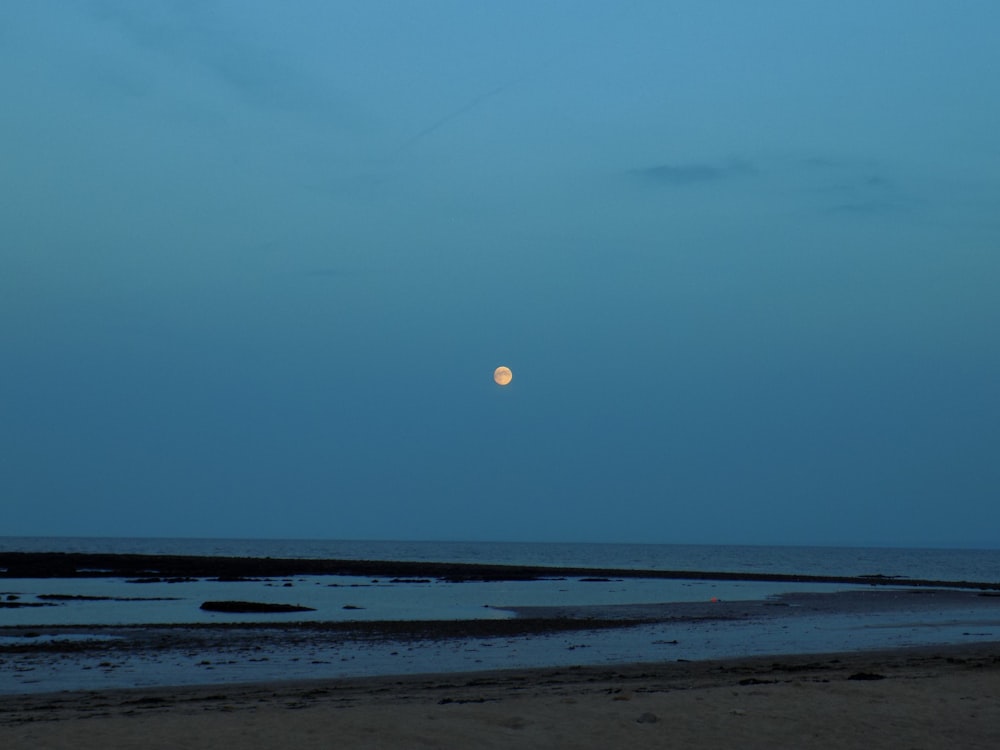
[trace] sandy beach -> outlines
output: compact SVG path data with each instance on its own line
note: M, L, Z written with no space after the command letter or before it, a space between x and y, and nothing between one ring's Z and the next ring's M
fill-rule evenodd
M872 748L1000 747L1000 603L995 584L898 580L885 576L851 578L847 590L793 591L764 598L726 601L702 592L702 600L616 603L613 598L587 598L590 585L641 592L642 575L571 580L581 569L547 569L558 586L577 593L567 604L477 607L487 617L449 620L326 619L313 612L270 613L254 600L246 620L122 623L42 621L45 612L71 614L107 600L123 612L139 606L161 613L176 600L195 613L201 596L230 585L257 598L277 589L319 605L318 592L362 589L322 586L312 580L239 580L261 565L267 574L296 572L286 560L224 560L114 556L103 559L44 555L4 557L7 579L21 581L4 599L8 612L25 612L38 623L0 626L0 747L5 748L363 748ZM422 574L372 591L396 597L444 590L469 599L474 580L546 582L539 570L525 567L409 565L364 562L367 574ZM72 585L95 577L151 574L215 576L215 581L121 583L102 599ZM325 581L342 573L339 563L326 562ZM801 576L771 575L790 589ZM129 587L142 585L146 598L132 598ZM45 593L37 582L50 580L58 593ZM176 591L189 599L159 599ZM700 575L665 571L665 577ZM222 601L228 608L248 602Z
M670 748L874 748L1000 747L1000 642L974 645L838 654L764 657L718 661L653 663L614 667L578 667L378 678L6 696L0 704L0 746L12 750L23 748L303 748L596 748L619 747Z

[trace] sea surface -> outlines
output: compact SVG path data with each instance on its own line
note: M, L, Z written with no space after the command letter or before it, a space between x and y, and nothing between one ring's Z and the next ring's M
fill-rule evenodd
M518 637L396 643L362 642L319 636L309 644L271 645L264 655L234 649L145 653L53 655L21 650L21 644L50 639L109 638L98 626L267 622L279 625L325 621L477 619L514 617L516 607L759 601L785 593L872 590L869 586L838 584L606 578L595 580L555 575L532 581L450 582L433 579L383 580L354 576L299 576L231 582L201 579L178 582L134 583L121 578L0 579L0 602L35 606L0 607L0 662L0 693L365 675L729 657L756 654L800 653L1000 640L1000 596L978 597L976 607L938 611L852 612L781 619L760 618L678 622L618 629ZM667 545L201 539L0 538L0 551L62 552L450 562L614 569L893 577L892 585L884 588L906 598L906 578L993 583L1000 581L1000 550ZM315 611L264 615L206 612L199 607L207 600L236 600L304 605ZM70 626L73 633L45 629Z

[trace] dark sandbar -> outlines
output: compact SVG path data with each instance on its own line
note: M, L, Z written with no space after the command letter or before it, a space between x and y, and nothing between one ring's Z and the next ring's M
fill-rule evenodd
M257 578L305 575L355 576L373 578L431 578L451 582L476 581L523 581L562 577L589 579L623 578L816 583L973 589L987 591L1000 591L999 582L954 581L902 578L877 574L861 576L805 575L790 573L768 573L709 571L679 571L532 566L396 561L155 555L118 554L1 552L0 557L0 578L78 578L115 577L132 579L138 582L168 580L182 581L197 578Z
M289 613L315 611L315 609L307 606L261 602L233 601L206 601L200 605L200 610L229 613Z

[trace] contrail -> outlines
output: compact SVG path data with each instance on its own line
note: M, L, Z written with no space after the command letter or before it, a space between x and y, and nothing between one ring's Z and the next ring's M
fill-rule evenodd
M453 111L443 116L410 137L392 152L392 156L397 156L411 148L414 144L477 107L487 100L499 95L508 89L517 85L537 75L569 55L572 50L565 50L560 53L553 55L524 73L493 89L477 96ZM610 26L616 26L633 10L635 2L624 8L603 31L605 34Z
M442 117L409 138L394 151L392 155L397 155L409 149L414 143L427 136L476 107L486 100L501 93L511 84L506 84L478 96L459 108Z

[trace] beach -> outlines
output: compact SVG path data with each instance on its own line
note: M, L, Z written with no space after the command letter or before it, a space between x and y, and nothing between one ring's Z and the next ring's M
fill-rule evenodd
M301 748L609 748L782 748L994 748L1000 745L1000 642L958 646L597 667L575 667L449 674L5 696L0 705L0 745L9 750L25 748Z
M713 747L765 748L994 748L1000 745L1000 598L997 584L964 574L962 579L938 580L894 574L840 575L356 560L172 556L31 554L12 552L0 556L4 587L0 628L0 748L468 748Z
M875 587L845 591L789 593L758 600L535 606L505 608L500 618L437 620L329 620L313 619L315 613L219 615L249 619L155 624L0 625L0 695L74 691L365 677L581 666L608 666L632 663L695 662L788 653L810 653L994 642L1000 632L1000 599L993 592ZM87 605L71 599L67 608Z

